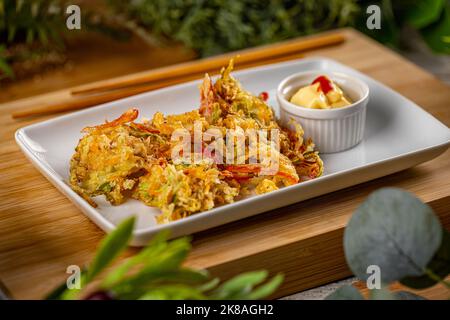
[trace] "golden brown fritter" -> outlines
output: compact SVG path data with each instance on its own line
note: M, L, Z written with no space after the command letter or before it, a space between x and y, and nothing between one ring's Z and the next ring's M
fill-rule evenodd
M323 164L311 140L303 140L304 133L300 125L294 123L290 129L280 127L274 117L272 109L261 99L244 90L238 82L230 75L233 65L232 60L229 66L223 69L220 77L214 84L207 74L200 89L200 108L183 114L166 116L158 112L149 120L137 124L138 110L130 109L114 121L84 129L85 136L80 139L70 163L70 183L73 189L95 206L91 198L103 194L112 205L122 204L127 198L133 197L148 205L160 208L162 213L158 218L159 222L164 223L175 220L225 204L229 203L253 190L259 194L273 191L283 186L291 185L320 176L323 170ZM264 130L268 132L272 129L279 131L279 149L271 141L246 137L241 145L234 146L233 153L225 147L214 155L207 153L207 142L202 142L201 151L192 148L190 153L182 155L183 159L192 160L199 155L204 157L200 162L172 159L172 153L178 142L172 140L174 132L179 129L185 130L192 136L198 125L202 134L211 129L226 134L231 128L245 132L253 130ZM276 156L278 166L274 172L266 171L270 166L270 157L263 157L263 153ZM257 144L256 154L251 154L250 149L255 140ZM232 163L223 164L221 160L232 159ZM253 163L254 158L264 158L259 163ZM195 144L190 139L187 144ZM246 150L241 155L238 150Z

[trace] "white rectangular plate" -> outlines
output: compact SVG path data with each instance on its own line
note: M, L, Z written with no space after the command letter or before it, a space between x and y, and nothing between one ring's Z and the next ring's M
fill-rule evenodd
M348 67L328 59L317 58L292 61L234 72L234 76L241 81L244 87L255 94L265 91L269 93L269 103L278 114L278 106L275 99L276 87L282 79L296 72L310 70L317 70L343 72L359 78L367 83L370 89L370 100L368 106L366 128L363 141L354 148L339 153L322 155L325 171L322 177L278 190L267 194L255 196L204 212L164 225L156 225L155 218L158 210L146 206L135 200L130 200L119 206L111 206L104 199L97 197L98 208L91 207L68 186L69 161L81 136L80 130L86 126L98 124L115 118L130 107L137 107L140 111L140 116L150 118L157 110L167 114L176 114L199 108L199 80L130 97L25 127L16 132L16 141L25 154L38 169L64 194L101 228L107 232L111 231L124 218L134 214L138 217L132 244L138 246L145 245L153 234L163 229L170 228L172 237L189 234L331 192L405 169L436 157L447 149L450 141L450 129L412 102L380 83Z

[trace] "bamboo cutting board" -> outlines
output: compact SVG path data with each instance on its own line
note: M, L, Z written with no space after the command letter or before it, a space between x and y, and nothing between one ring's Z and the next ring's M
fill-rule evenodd
M373 190L386 186L400 187L413 192L435 209L446 228L450 230L450 150L439 157L411 169L366 183L199 233L193 236L193 250L187 262L189 266L207 268L215 275L224 279L240 272L258 269L267 269L272 273L283 272L286 280L274 297L279 297L341 279L350 275L343 256L342 237L344 228L353 211ZM35 119L13 120L9 113L24 106L67 94L67 89L58 92L1 105L0 178L0 278L16 298L40 299L52 288L66 279L65 269L70 265L85 265L93 256L99 241L104 234L46 180L23 156L14 141L13 134L17 128L46 119L50 116ZM391 87L417 103L448 126L450 122L448 103L450 99L450 89L431 75L405 60L398 55L353 30L345 29L346 42L340 46L321 49L303 55L329 57L359 70ZM448 298L443 294L433 294L433 298ZM134 253L136 249L129 249L128 254Z

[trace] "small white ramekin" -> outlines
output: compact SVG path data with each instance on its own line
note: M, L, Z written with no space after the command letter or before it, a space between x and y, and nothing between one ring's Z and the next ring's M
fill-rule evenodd
M342 151L350 148L356 145L362 140L365 126L366 109L369 98L369 88L364 82L354 77L340 73L320 71L307 71L294 74L284 79L279 85L277 91L277 98L280 108L280 115L282 124L288 127L291 119L300 123L304 130L306 138L311 137L320 153L332 153ZM292 104L289 100L296 91L300 88L309 85L316 78L321 75L325 75L335 82L354 103L345 107L333 109L312 109Z

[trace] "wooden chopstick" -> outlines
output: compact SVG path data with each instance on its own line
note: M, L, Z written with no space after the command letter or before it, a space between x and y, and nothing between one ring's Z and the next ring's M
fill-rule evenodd
M104 94L96 95L91 95L72 97L69 101L64 103L58 102L45 102L38 104L40 105L12 112L12 117L17 119L35 116L45 115L80 109L90 105L96 105L123 98L137 94L193 80L202 78L204 74L196 74L187 77L164 80L160 82L149 84L143 86L127 88L126 89L113 91ZM263 62L268 64L302 58L302 54L294 54L293 55L278 57ZM245 65L239 64L235 69L237 70L260 65L261 63L254 62ZM219 70L215 69L211 74L217 73Z
M318 48L331 45L342 43L345 39L342 34L335 33L293 41L289 41L245 50L196 61L189 62L154 70L150 72L121 80L111 79L111 81L77 87L70 92L74 95L97 93L112 90L121 89L132 86L147 84L154 82L168 79L188 76L192 74L203 74L212 70L219 69L228 63L231 58L239 55L239 64L245 64L270 58Z
M79 87L76 95L70 94L56 102L51 101L13 112L12 118L23 118L33 116L45 115L80 109L104 103L168 86L201 78L207 72L213 74L218 72L221 67L227 64L230 58L239 55L236 65L236 70L266 64L295 59L302 57L302 52L332 45L337 45L346 40L342 34L330 34L319 36L251 49L187 63L180 64L175 66L157 69L141 75L123 80L112 79L107 81L102 81L102 85L90 85ZM166 71L170 75L165 75ZM275 52L270 54L266 52Z

